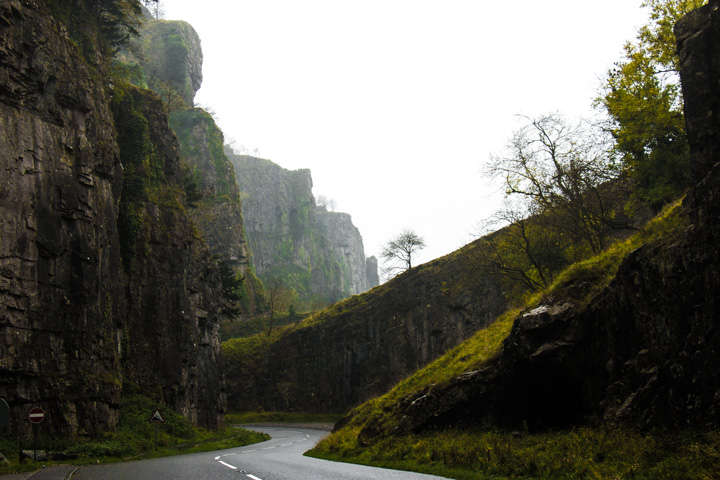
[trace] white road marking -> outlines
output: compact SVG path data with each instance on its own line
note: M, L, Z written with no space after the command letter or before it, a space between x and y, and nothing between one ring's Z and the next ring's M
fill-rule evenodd
M227 463L223 461L219 461L219 463L225 466L234 470L237 470L237 467L234 466Z
M257 449L253 450L246 450L239 452L230 453L215 457L215 460L219 463L225 466L234 470L238 470L238 468L230 464L220 460L221 457L230 456L240 454L250 453L258 451ZM276 445L265 448L263 450L273 449L279 447L283 447L288 446L308 440L311 437L307 434L305 434L306 438L293 442L280 445ZM253 480L263 480L251 474L246 474L246 476ZM300 432L293 432L296 433L302 433ZM243 470L241 473L245 473Z

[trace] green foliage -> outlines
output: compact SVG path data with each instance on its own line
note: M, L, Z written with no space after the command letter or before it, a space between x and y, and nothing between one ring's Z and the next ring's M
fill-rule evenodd
M138 30L142 16L139 0L85 0L85 5L95 14L100 30L111 48L117 50L126 45L131 38L138 35Z
M461 430L448 430L404 437L385 437L370 445L361 446L352 431L341 431L342 438L335 439L337 434L321 442L308 456L417 471L462 480L500 478L556 479L608 479L612 478L635 479L652 479L663 478L702 479L717 478L720 474L720 432L686 430L678 432L659 432L643 433L623 428L581 428L573 430L536 435L520 435L496 431L480 432Z
M417 447L424 440L419 436L398 438L391 433L401 419L397 405L403 400L419 396L429 386L441 388L465 372L476 370L500 351L502 343L510 332L514 320L521 311L538 306L546 297L563 298L581 303L590 301L614 277L621 262L629 253L647 242L658 240L671 241L687 226L680 201L665 209L634 236L614 244L606 251L590 259L574 264L558 275L548 288L529 298L522 307L508 311L488 327L399 383L385 395L371 400L351 411L346 425L321 443L315 451L317 455L330 458L415 469L436 473L454 463L460 472L440 473L455 478L485 478L481 475L467 476L473 471L488 472L492 465L502 465L533 453L528 451L521 455L519 447L482 447L490 439L492 444L498 444L493 432L479 433L468 441L469 431L448 431L446 440L439 440L439 433L432 433L438 450L430 453L429 446ZM551 468L537 478L573 478L587 466L566 464ZM385 434L359 442L357 437L362 428L369 425ZM539 473L533 467L517 467L515 474L531 476ZM548 441L548 437L532 436L536 448ZM566 477L556 477L565 467L570 474ZM515 438L506 434L502 443ZM564 438L560 433L559 440L564 443ZM353 303L347 300L343 305Z
M682 110L683 103L678 79L678 61L673 26L684 14L706 3L706 0L647 0L642 5L650 9L650 23L641 28L635 41L625 44L625 57L608 72L602 95L595 103L605 109L611 120L610 129L617 142L616 148L622 157L625 169L637 183L635 198L650 205L657 210L665 203L681 196L689 184L689 153Z
M297 423L326 423L333 424L340 420L341 416L337 414L325 414L294 412L242 412L240 413L232 413L226 414L225 419L227 424L232 425L255 423L264 423L277 422L288 423L292 422Z
M222 260L216 259L219 267L221 277L223 302L222 314L228 318L233 318L239 315L243 309L247 311L249 300L247 291L245 287L245 278L235 272Z
M222 321L220 329L220 338L222 342L235 338L241 338L250 337L261 333L265 333L269 330L270 324L269 314L261 314L243 318ZM298 323L307 318L308 314L297 313L291 314L290 309L295 307L293 303L286 314L281 313L274 315L273 324L275 328Z
M574 300L578 302L587 302L597 293L608 284L615 275L620 264L628 254L646 243L659 239L671 239L682 233L687 226L687 219L682 213L682 204L680 199L668 205L653 219L646 224L641 230L631 237L616 242L600 254L573 264L563 271L547 289L529 298L528 304L533 305L539 304L542 298L549 296Z
M187 41L192 33L192 28L184 22L156 20L151 20L144 25L141 45L144 53L144 65L150 88L158 93L171 111L185 109L192 106L192 101L195 92L189 72L188 66L190 62L190 46Z
M115 81L119 81L131 84L140 88L144 89L148 88L147 82L145 78L143 69L139 64L120 61L116 59L112 64L112 69L111 76Z
M85 457L118 457L153 453L155 446L155 424L148 421L155 409L159 409L165 422L158 425L158 445L164 454L177 453L178 449L186 451L192 446L194 451L204 450L214 447L214 442L232 439L236 446L266 440L267 436L236 430L211 431L193 426L183 417L171 409L140 393L138 386L128 386L130 393L123 396L121 409L120 428L117 434L106 435L103 439L77 445L70 449L70 453L77 453Z
M225 201L240 202L239 193L237 189L234 173L224 152L224 136L209 113L200 108L189 108L171 112L169 124L179 141L181 155L193 173L192 181L197 189L202 189L201 195L208 201L218 200ZM202 162L209 161L214 168L214 178L203 178ZM215 191L211 193L204 189L206 185L213 185Z
M108 433L96 438L79 442L75 439L42 439L42 447L53 452L61 452L73 456L77 456L77 460L61 460L63 464L72 463L79 464L122 461L131 457L135 459L220 450L242 446L269 440L269 435L237 428L228 428L217 430L208 430L193 426L180 415L143 394L140 388L136 385L126 383L120 411L121 418L119 431L115 433ZM0 451L6 454L9 461L0 467L0 474L8 473L24 470L39 470L42 464L30 461L18 464L16 455L10 454L19 450L17 443L3 436L0 439ZM158 450L155 450L155 425L148 421L155 409L159 409L165 421L158 425ZM54 463L53 461L43 461L42 466Z
M123 183L118 224L121 251L126 267L136 253L136 237L143 223L144 202L148 200L152 194L156 196L161 188L164 177L163 166L163 159L151 139L148 120L143 113L144 94L136 87L117 79L111 105L123 169Z

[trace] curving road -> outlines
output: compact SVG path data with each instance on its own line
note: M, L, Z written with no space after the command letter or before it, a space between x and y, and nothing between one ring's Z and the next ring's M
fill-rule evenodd
M442 477L342 463L331 462L302 456L304 452L312 448L328 432L287 427L252 427L252 429L268 433L273 438L266 442L228 450L114 464L84 467L74 473L72 480L223 480L227 479L260 480L364 480L371 479L394 480L430 480Z

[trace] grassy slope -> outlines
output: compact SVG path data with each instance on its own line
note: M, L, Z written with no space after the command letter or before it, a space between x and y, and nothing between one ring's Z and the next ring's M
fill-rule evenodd
M400 437L389 435L372 440L358 439L358 434L364 426L371 422L380 424L383 431L390 432L399 419L393 406L407 396L415 395L428 385L448 382L462 373L480 368L485 361L499 351L519 310L513 310L502 315L497 322L400 383L385 395L367 402L351 412L343 428L324 440L310 454L318 457L428 472L461 479L522 477L535 478L720 478L720 432L694 432L642 434L624 429L596 429L586 428L540 435L513 434L504 432L476 432L452 430ZM549 295L581 301L588 301L610 282L621 262L631 251L652 240L672 235L683 229L684 221L679 202L664 211L633 237L617 243L602 254L569 267L547 291L528 299L523 308L533 308Z

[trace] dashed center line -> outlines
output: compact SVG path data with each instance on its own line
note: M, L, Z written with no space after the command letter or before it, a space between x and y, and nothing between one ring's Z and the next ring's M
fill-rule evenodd
M233 470L238 470L238 467L234 466L219 459L222 459L220 458L234 455L250 453L259 451L256 449L252 450L248 450L226 454L214 458L219 463ZM308 440L311 437L305 433L305 438L297 441L280 445L276 445L264 448L262 449L265 450L274 449L280 447L284 447L288 446ZM251 474L248 474L242 471L246 476L253 480L262 480L262 479Z
M219 463L225 466L234 470L237 470L238 468L234 466L223 461L219 461Z

